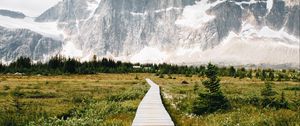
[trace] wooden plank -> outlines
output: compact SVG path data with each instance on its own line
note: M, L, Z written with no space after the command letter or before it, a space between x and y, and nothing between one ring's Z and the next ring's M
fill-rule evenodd
M149 79L146 79L147 83L151 86L147 93L144 97L139 106L136 113L135 117L133 121L132 126L174 126L174 124L170 116L163 105L162 100L160 95L160 91L159 86Z

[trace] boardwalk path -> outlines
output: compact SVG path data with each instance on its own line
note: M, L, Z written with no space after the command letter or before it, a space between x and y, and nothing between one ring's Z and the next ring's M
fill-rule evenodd
M159 86L149 79L146 79L147 82L151 87L139 105L132 126L174 126L174 124L165 108L164 107L161 99Z

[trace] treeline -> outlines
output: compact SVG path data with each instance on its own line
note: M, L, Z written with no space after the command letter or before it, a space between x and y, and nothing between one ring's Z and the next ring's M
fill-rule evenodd
M5 73L3 74L12 73L37 74L46 75L74 74L85 74L108 73L156 73L157 75L174 74L183 74L188 77L192 77L194 75L200 76L204 76L207 68L204 66L186 66L182 65L162 64L135 64L126 62L116 61L106 58L98 59L95 55L91 61L80 62L80 61L74 58L66 58L58 55L53 57L47 62L42 63L42 62L33 63L31 59L26 57L20 57L15 61L7 65L1 64L0 62L0 73ZM291 80L296 81L300 81L300 72L297 70L284 70L262 69L254 69L236 68L232 66L230 67L217 67L219 77L220 76L226 76L238 78L242 79L245 78L249 78L251 79L255 77L264 81L287 81Z
M134 69L132 69L133 64L129 63L120 62L120 61L116 62L113 60L105 58L98 60L95 56L92 61L82 62L74 58L67 58L60 56L56 56L51 58L48 62L43 63L41 62L33 63L31 59L26 57L20 57L15 61L7 65L0 64L0 72L3 73L11 73L32 74L50 75L71 74L85 74L106 73L125 73L130 72Z

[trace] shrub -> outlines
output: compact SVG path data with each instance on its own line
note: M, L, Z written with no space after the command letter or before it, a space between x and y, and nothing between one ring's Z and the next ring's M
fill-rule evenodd
M37 85L34 86L33 89L40 89L41 87L41 86L37 84Z
M288 103L286 99L285 98L285 94L282 90L281 97L281 98L276 107L277 108L288 108Z
M261 94L263 96L262 105L264 107L274 107L278 109L281 108L285 108L287 109L289 104L285 98L285 96L284 92L281 93L281 97L280 100L276 100L275 98L275 94L276 96L277 92L273 91L272 86L273 83L267 82L265 83L265 87L266 88L262 89Z
M64 112L58 115L57 116L58 119L66 120L71 117L75 116L76 111L73 107L73 109L70 109L66 112Z
M300 90L300 86L295 86L293 87L289 87L283 89L285 90L293 90L297 91Z
M181 84L189 84L187 81L183 80Z
M137 80L139 79L137 75L136 74L134 79Z
M196 83L193 88L193 91L196 92L197 92L199 88L199 84L197 83Z
M261 92L261 96L263 96L262 105L264 107L270 107L274 105L275 101L275 95L277 94L274 90L273 92L272 84L274 83L269 82L265 82L265 86L262 90Z
M81 103L87 103L91 102L92 98L92 96L84 94L75 94L72 98L72 102L76 104Z
M45 93L38 91L34 91L30 92L25 92L27 93L23 96L26 98L55 98L56 96L56 94L51 92L49 93Z
M230 106L228 99L225 97L220 89L220 80L217 76L217 67L211 64L208 64L207 69L205 73L208 79L204 81L203 82L202 84L207 88L207 92L205 93L200 93L198 98L195 102L193 108L193 113L199 115L207 113L211 113L220 110L225 110L229 108Z
M11 92L12 96L19 97L21 97L25 95L23 94L25 93L21 92L21 87L17 87Z
M133 100L137 98L142 96L142 92L134 91L136 92L129 92L119 93L112 95L108 97L108 100L111 101L119 102L129 100Z
M193 107L193 113L200 115L203 114L207 113L211 113L220 110L225 110L229 108L229 102L226 98L221 92L216 92L218 93L201 93L199 96L201 97L201 101L200 99L196 100L196 101Z
M165 75L161 74L160 73L159 78L164 78L164 76Z
M253 96L248 99L248 103L254 105L255 106L259 106L260 104L260 98L256 96Z
M3 88L5 90L9 90L11 88L7 85L4 85Z

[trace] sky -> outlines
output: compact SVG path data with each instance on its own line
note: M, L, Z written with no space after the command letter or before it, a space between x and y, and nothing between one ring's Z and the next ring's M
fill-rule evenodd
M32 17L36 17L38 16L45 11L56 4L60 1L63 1L61 0L0 0L0 9L6 9L21 12L28 16Z

